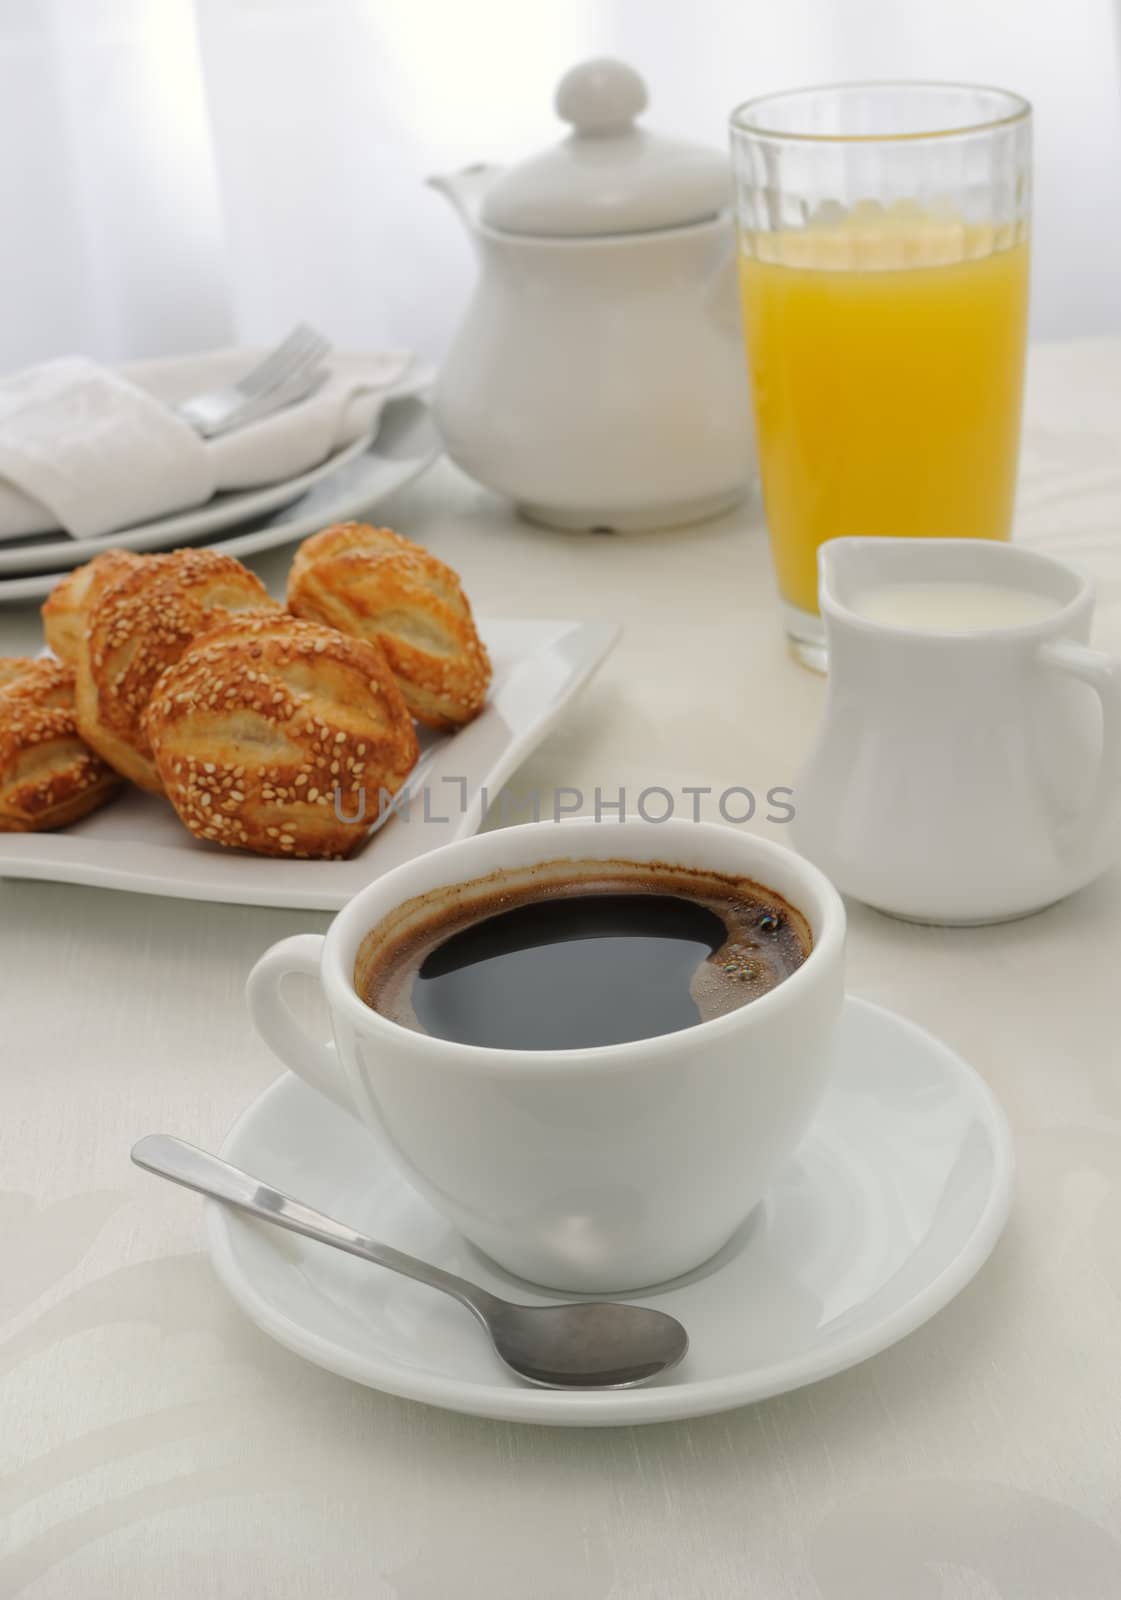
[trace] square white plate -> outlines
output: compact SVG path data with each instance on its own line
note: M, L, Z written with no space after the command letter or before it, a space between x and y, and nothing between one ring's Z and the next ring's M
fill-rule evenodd
M279 907L336 910L371 879L399 863L478 830L487 803L540 742L564 708L612 649L621 631L616 623L493 619L478 622L494 664L494 677L486 710L453 736L421 735L422 757L409 783L411 804L386 818L346 860L300 861L259 857L221 849L188 835L165 800L130 788L99 811L58 833L0 834L0 876L40 878L190 899ZM369 796L370 815L377 816L377 796Z

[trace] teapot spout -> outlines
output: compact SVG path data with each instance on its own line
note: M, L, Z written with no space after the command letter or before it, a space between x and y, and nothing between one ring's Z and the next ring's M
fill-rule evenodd
M449 174L431 176L426 179L428 186L445 195L469 231L474 235L480 224L480 215L483 196L502 168L494 164L479 163Z

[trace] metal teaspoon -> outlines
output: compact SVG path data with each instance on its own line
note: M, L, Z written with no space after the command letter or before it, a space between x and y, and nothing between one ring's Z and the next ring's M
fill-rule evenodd
M508 1302L466 1280L371 1239L284 1194L225 1161L173 1136L150 1134L134 1145L130 1157L139 1167L252 1214L258 1218L399 1273L447 1293L471 1311L486 1330L500 1359L519 1377L533 1385L551 1389L630 1388L646 1382L679 1364L689 1347L686 1331L676 1319L658 1310L626 1303L583 1302L530 1306Z

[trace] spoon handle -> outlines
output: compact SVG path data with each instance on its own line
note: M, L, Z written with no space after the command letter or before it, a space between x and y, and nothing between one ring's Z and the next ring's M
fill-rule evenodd
M376 1241L286 1195L222 1159L171 1135L148 1135L132 1147L131 1159L140 1168L247 1212L264 1221L341 1250L445 1292L470 1309L482 1321L505 1307L505 1302L464 1279Z

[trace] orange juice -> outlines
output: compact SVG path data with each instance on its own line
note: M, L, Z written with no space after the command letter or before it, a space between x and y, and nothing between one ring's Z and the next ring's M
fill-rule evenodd
M860 535L1006 538L1010 536L1017 462L1028 289L1028 245L990 230L911 219L909 227L811 227L801 233L757 235L740 260L742 299L753 391L764 500L781 593L788 604L817 613L816 548L832 536Z

